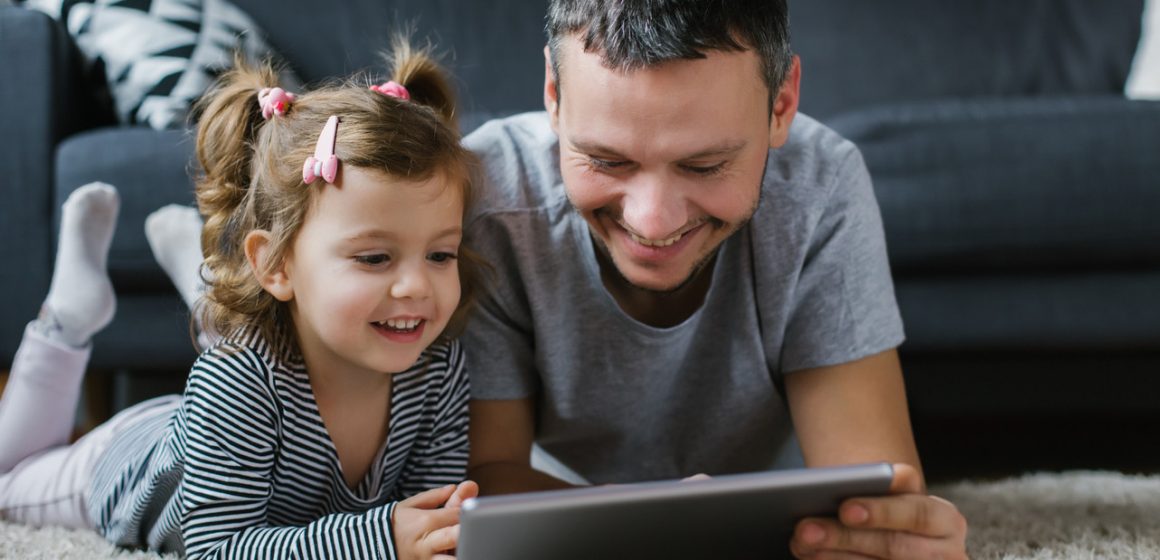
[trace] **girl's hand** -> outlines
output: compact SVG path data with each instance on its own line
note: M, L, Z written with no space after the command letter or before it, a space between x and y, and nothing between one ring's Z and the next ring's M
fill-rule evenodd
M445 508L458 508L462 506L463 502L470 498L477 497L479 493L479 487L477 483L467 480L457 485L455 490L444 505Z
M460 510L463 501L478 494L478 484L468 481L457 485L449 485L419 493L399 503L393 511L393 535L395 546L401 560L454 560L454 552L457 546L459 531L458 523Z
M941 558L951 560L966 560L967 522L955 506L946 500L923 493L921 478L913 467L903 464L894 464L895 475L890 496L873 498L855 498L845 501L839 509L839 519L810 518L799 521L789 546L796 557L802 559L848 558L899 559L918 559Z

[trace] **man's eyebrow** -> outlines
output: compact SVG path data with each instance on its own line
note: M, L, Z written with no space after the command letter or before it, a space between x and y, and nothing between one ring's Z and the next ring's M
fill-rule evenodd
M741 141L723 143L717 146L710 147L700 151L681 158L683 160L693 160L732 155L742 150L747 146L747 142L743 140Z
M627 159L616 150L598 142L588 141L581 139L569 139L572 146L582 153L606 155L623 159Z
M691 154L686 155L680 158L681 161L693 160L732 155L744 149L748 145L745 140L724 142L715 146L711 146ZM629 159L616 150L601 143L579 139L571 139L571 143L574 148L583 153L604 155L621 159Z

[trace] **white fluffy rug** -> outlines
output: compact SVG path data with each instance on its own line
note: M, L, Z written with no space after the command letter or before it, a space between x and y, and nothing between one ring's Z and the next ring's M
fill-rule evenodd
M955 502L970 522L969 551L974 560L1012 560L1019 559L1050 560L1135 559L1160 558L1160 476L1133 476L1102 472L1073 472L1060 474L1038 474L992 482L974 483L967 482L937 486L932 491ZM0 523L0 558L87 559L155 559L161 556L116 550L94 534L56 529L35 529Z

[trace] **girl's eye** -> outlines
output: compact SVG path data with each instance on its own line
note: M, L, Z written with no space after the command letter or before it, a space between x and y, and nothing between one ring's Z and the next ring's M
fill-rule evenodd
M363 255L354 257L356 261L361 264L374 266L383 264L389 261L389 256L385 254L374 254L370 255Z
M448 252L436 252L431 254L428 258L433 262L440 264L448 263L457 258L456 254Z

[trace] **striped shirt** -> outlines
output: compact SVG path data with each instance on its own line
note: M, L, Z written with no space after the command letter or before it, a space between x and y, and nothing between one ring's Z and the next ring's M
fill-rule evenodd
M183 553L192 558L396 558L391 522L392 511L398 501L420 491L462 481L466 472L469 386L458 341L430 346L412 368L394 375L387 440L359 486L352 491L344 481L337 452L323 424L304 365L296 354L271 345L254 333L241 334L204 352L192 368L184 395L140 404L158 410L117 435L98 463L89 497L90 516L99 532L117 545Z

